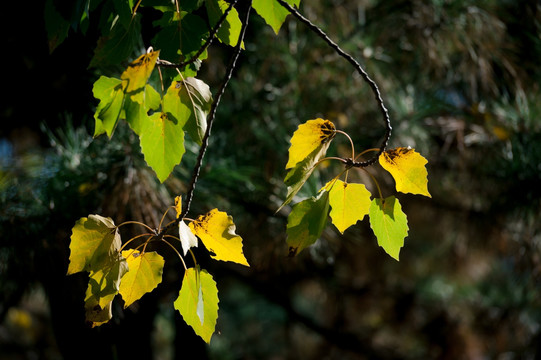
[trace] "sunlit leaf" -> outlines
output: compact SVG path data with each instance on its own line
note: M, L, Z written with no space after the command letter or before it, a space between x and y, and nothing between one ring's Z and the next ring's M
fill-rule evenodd
M176 196L174 206L176 214L176 218L179 218L182 213L182 200L181 196Z
M157 61L160 51L152 51L141 56L129 64L127 69L121 74L121 79L127 81L127 85L125 91L126 95L129 95L132 100L142 104L144 101L144 89Z
M95 125L94 137L103 133L107 133L108 136L111 137L120 116L124 101L124 90L125 84L119 79L102 76L93 84L93 93L94 97L100 100L94 115L96 127Z
M142 92L143 97L141 103L132 100L131 96L125 97L124 109L126 120L131 128L136 134L141 135L142 131L150 121L148 113L152 110L153 111L157 110L161 104L161 96L151 85L147 84L143 93Z
M197 239L188 225L185 224L184 221L180 221L179 224L179 237L183 250L185 256L191 247L197 247L198 245Z
M78 220L72 230L70 246L70 262L68 268L68 275L83 271L98 271L118 258L118 254L121 244L121 239L112 219L103 217L99 215L89 215L89 218L84 217Z
M318 118L314 120L309 120L305 123L300 125L291 138L291 145L289 149L289 158L286 165L286 169L292 168L297 164L305 159L316 151L329 143L335 137L335 126L331 121Z
M325 187L329 192L329 202L331 207L330 216L334 225L342 233L349 227L353 225L358 221L362 220L368 213L371 204L370 193L363 184L351 183L346 183L340 180L333 182L329 182Z
M210 343L211 337L215 330L216 321L218 316L218 291L215 282L210 274L205 270L201 270L198 268L190 268L186 270L179 295L174 304L175 309L179 311L186 323L193 328L196 334L202 338L205 342Z
M239 235L235 234L235 226L232 217L223 212L213 209L206 214L200 216L188 225L194 234L199 237L207 249L211 252L211 256L216 260L231 261L242 265L249 266L249 265L243 253L243 248L242 239Z
M382 200L379 198L373 199L369 211L370 224L373 231L376 236L379 245L392 257L399 261L399 253L404 244L404 240L408 233L408 226L406 214L402 211L400 203L393 195Z
M396 184L396 190L400 192L424 195L424 196L431 197L427 187L428 182L427 177L428 174L426 168L427 160L413 149L401 147L383 152L379 158L379 162L384 169L390 172L394 179Z
M140 136L141 149L144 155L145 160L150 167L154 170L158 178L161 182L165 181L176 165L180 163L185 150L184 145L184 137L183 124L174 119L170 119L165 113L154 113L149 118L149 122L144 128Z
M183 124L184 128L195 142L201 145L207 126L207 116L210 110L212 99L212 95L207 84L200 80L188 77L183 81L174 81L164 96L164 111Z
M281 26L289 13L289 11L280 5L277 1L273 0L253 0L253 7L260 16L264 19L266 23L272 27L277 35ZM300 3L300 0L286 0L286 2L290 4L298 7Z
M157 285L161 283L164 264L164 258L155 252L146 252L141 254L138 250L126 250L121 253L126 259L129 271L124 276L120 285L119 291L124 301L124 307L126 308L139 299L145 294L152 291Z
M313 244L320 236L326 224L329 211L329 194L326 190L322 190L317 197L313 197L305 200L293 206L292 210L288 217L287 232L287 239L289 256L294 256L307 247Z
M242 25L237 10L233 7L228 14L225 20L220 27L217 33L217 38L222 42L233 47L237 45ZM205 2L211 26L215 26L230 4L223 0L206 0Z

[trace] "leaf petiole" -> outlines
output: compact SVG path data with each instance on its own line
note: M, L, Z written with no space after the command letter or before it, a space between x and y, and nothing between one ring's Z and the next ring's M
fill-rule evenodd
M371 177L377 188L379 195L380 198L383 199L382 191L381 190L379 184L376 179L368 170L364 168L359 168L363 170Z
M345 132L341 130L335 130L336 133L339 133L346 136L351 144L352 156L351 158L354 159L355 157L355 150L353 142L350 136Z
M133 241L139 238L144 236L148 236L148 238L145 242L145 243L149 241L148 240L154 236L153 234L144 233L136 236L130 239L125 243L123 244L119 250L120 254L126 246Z
M121 227L122 226L130 224L136 224L142 226L146 228L154 234L156 233L155 229L153 229L147 225L143 223L136 221L126 221L116 226L117 229Z
M163 238L162 237L162 241L174 250L180 259L182 263L185 270L186 271L188 269L185 262L183 258L176 248L173 245ZM169 235L164 235L164 237L169 237L177 239L173 236Z

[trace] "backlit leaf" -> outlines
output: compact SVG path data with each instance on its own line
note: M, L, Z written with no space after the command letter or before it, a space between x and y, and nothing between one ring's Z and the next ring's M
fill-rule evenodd
M329 194L326 190L322 190L317 197L313 197L302 201L294 206L288 218L287 231L287 239L289 256L294 256L308 246L312 245L320 236L326 224L329 211Z
M108 264L112 263L117 258L121 243L120 235L112 220L98 215L89 215L89 218L84 217L78 220L72 230L70 246L70 262L68 268L68 275L83 271L98 271Z
M278 34L279 30L286 18L289 13L289 11L280 5L277 1L273 0L253 0L253 7L260 16L264 19L266 23L272 27L276 34ZM286 0L286 2L290 4L298 7L300 3L300 0Z
M142 131L150 121L148 114L150 110L157 110L161 104L161 96L151 85L147 84L143 93L142 92L143 97L141 103L132 100L131 96L125 97L124 109L126 120L131 128L137 135L141 135Z
M408 233L408 227L406 214L402 211L400 203L393 195L382 200L379 198L373 199L369 210L370 224L373 231L376 236L379 245L392 257L399 261L399 253L404 244L404 240Z
M349 227L361 220L368 214L371 202L371 194L363 184L350 183L346 183L340 180L333 182L329 182L325 187L329 192L329 202L331 207L330 216L334 225L342 233Z
M94 97L100 100L94 115L96 125L94 135L97 136L103 133L107 133L108 136L111 137L120 116L124 101L124 91L125 84L119 79L102 76L93 84L93 93Z
M210 110L212 99L212 95L207 84L200 80L195 78L188 77L183 81L174 81L164 96L164 111L183 124L184 128L195 142L201 145L207 126L207 116Z
M216 260L231 261L242 265L249 266L249 265L243 253L243 248L242 239L239 235L235 234L235 226L232 217L223 212L213 209L206 214L200 216L188 225L194 234L199 237L207 249L211 252L211 256Z
M175 198L175 202L174 206L176 214L176 218L179 218L182 213L182 200L181 196L176 196Z
M217 33L217 38L222 42L233 47L237 45L242 25L237 10L233 7L228 14L225 20L220 27ZM206 0L205 2L211 26L215 26L230 4L223 0Z
M379 158L379 162L384 169L390 172L394 179L396 184L396 190L400 192L424 195L424 196L431 197L427 187L428 182L427 177L428 174L426 168L427 160L413 149L401 147L396 149L388 150L382 153Z
M111 305L114 298L119 291L122 276L124 276L128 269L126 261L122 256L118 255L117 258L113 258L110 263L95 271L90 272L88 285L85 298L85 313L86 321L91 323L92 327L98 326L109 321L112 317L112 312Z
M197 247L198 245L197 239L188 225L185 224L184 221L180 221L179 224L179 237L184 253L185 256L191 247Z
M144 88L154 68L160 52L159 50L157 51L152 51L141 56L129 64L127 69L121 74L121 79L127 81L127 85L125 91L126 94L130 96L132 100L142 104L144 100Z
M331 121L318 118L314 120L309 120L305 123L300 125L291 138L291 145L289 149L289 159L286 165L286 170L293 167L300 162L306 159L309 155L314 153L318 149L329 143L335 137L335 126Z
M145 294L152 291L157 285L161 283L164 264L164 258L155 252L146 252L141 254L138 250L126 250L121 253L126 260L129 269L123 278L120 286L119 291L124 301L124 308L126 308L139 299Z
M186 323L193 328L196 334L202 338L205 342L210 343L211 337L215 330L216 321L218 316L218 291L215 282L210 274L205 270L201 270L198 268L190 268L186 270L179 295L174 304L175 309L179 311Z
M175 119L171 119L164 113L153 113L149 118L149 122L144 128L140 136L141 149L144 155L145 160L150 167L154 170L160 182L165 181L176 165L180 163L185 150L184 145L184 137L183 124Z

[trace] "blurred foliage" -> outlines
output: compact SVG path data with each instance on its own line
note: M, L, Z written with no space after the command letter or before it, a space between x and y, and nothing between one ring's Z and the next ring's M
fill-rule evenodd
M366 223L340 234L329 227L320 241L295 259L286 258L285 213L273 214L286 194L283 183L289 138L300 122L319 117L328 118L354 138L356 149L376 147L384 130L370 90L350 67L303 26L289 18L278 37L254 15L241 62L221 102L192 208L194 214L218 207L233 216L252 267L248 272L219 263L209 267L221 287L219 331L207 351L212 359L247 359L478 358L530 359L540 355L541 322L541 189L541 88L541 6L538 1L406 0L381 1L324 0L303 2L300 10L360 61L381 88L394 125L391 146L412 146L428 157L429 189L434 199L400 196L411 229L399 263L385 256ZM119 222L129 218L153 223L172 202L171 195L181 193L194 165L197 146L188 142L183 164L162 188L139 155L138 142L120 128L112 140L101 137L92 140L84 127L65 125L61 131L46 131L52 145L45 151L18 153L3 141L0 174L0 226L4 241L0 249L0 321L34 283L39 282L43 258L67 264L69 230L77 218L97 211ZM200 75L214 90L224 70L227 47L209 49L209 60L202 65ZM328 180L332 169L322 168L298 196L309 196ZM150 315L162 326L179 322L165 309ZM393 182L376 166L370 170L388 182L383 184L384 196L393 193ZM186 343L177 325L174 348L178 357ZM333 144L328 154L350 151L347 142ZM352 173L371 187L369 177ZM172 334L162 335L171 342Z

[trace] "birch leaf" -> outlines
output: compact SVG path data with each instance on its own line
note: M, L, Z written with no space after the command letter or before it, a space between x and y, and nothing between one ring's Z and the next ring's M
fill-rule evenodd
M331 207L330 216L334 225L342 234L348 228L364 218L368 214L371 203L370 193L363 184L347 183L337 179L334 183L329 182L325 187L329 192L329 202Z
M383 152L379 158L379 162L384 169L390 172L394 179L396 184L396 190L403 193L419 194L424 196L431 197L427 186L428 182L427 177L428 174L426 168L427 160L413 149L402 147Z
M406 214L402 211L400 203L393 195L384 199L377 198L372 201L369 211L370 223L372 229L377 239L379 245L392 257L398 261L400 249L403 247L405 238L408 234L408 227Z
M198 268L190 268L186 270L179 295L174 304L175 309L178 310L187 324L192 327L196 334L202 338L205 342L209 343L214 332L218 314L218 291L215 282L210 274L205 270L201 270Z
M226 261L231 261L242 265L249 266L249 265L243 253L243 249L242 238L235 233L235 226L233 222L232 217L223 212L213 209L206 214L200 216L188 225L192 232L199 237L205 246L211 253L211 257L217 260Z
M161 283L164 264L164 258L155 252L149 252L141 253L137 250L126 250L121 253L126 259L129 270L124 277L120 285L119 291L124 301L124 308L126 308L139 299L145 294L152 291Z

